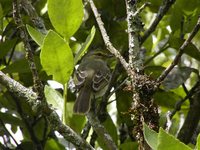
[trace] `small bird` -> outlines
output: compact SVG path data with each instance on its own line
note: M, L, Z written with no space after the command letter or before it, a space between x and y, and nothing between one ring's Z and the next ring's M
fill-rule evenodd
M98 98L104 95L108 87L109 79L110 81L111 74L110 70L105 61L105 58L103 61L103 56L105 57L105 53L104 55L101 50L97 50L91 52L87 54L84 57L81 62L75 73L74 81L77 89L78 95L78 96L75 102L73 110L75 114L85 114L90 110L91 104L91 100L94 99Z

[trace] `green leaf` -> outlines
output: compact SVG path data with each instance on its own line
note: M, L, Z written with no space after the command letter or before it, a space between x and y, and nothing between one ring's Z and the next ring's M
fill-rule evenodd
M196 147L197 150L200 150L200 133L197 138L197 142Z
M74 130L78 133L82 133L81 132L84 126L85 122L85 116L81 115L74 114L73 111L73 107L74 103L72 102L67 102L66 105L66 114L65 118L66 120L66 124L68 125Z
M182 84L189 78L191 73L194 69L189 67L175 67L168 75L163 82L163 87L167 90L173 89L177 88Z
M5 68L1 70L5 73L25 73L30 72L30 68L28 64L27 59L23 58L23 59L18 60L14 62ZM41 66L40 62L39 57L35 57L34 60L35 63L38 70L42 69L41 68Z
M19 146L21 147L15 149L24 149L33 150L37 149L36 144L34 144L34 143L30 141L25 141L28 139L24 139Z
M76 65L76 63L77 63L86 52L92 41L94 37L96 30L94 26L93 26L89 35L88 36L86 40L79 51L76 55L74 60Z
M69 39L77 30L82 22L83 16L83 7L82 0L48 0L48 12L50 20L55 29L63 36L67 39Z
M193 150L190 147L181 142L173 136L168 134L161 128L160 128L158 136L158 149L156 150Z
M119 121L123 122L121 123L126 123L126 125L131 126L132 126L132 121L130 115L127 113L131 106L132 102L132 93L128 91L120 90L119 89L116 93L116 102L118 114L119 119L120 119Z
M200 51L193 43L189 43L187 47L184 49L184 53L197 60L200 61ZM171 47L176 49L177 50L180 48L184 41L185 40L181 40L181 39L174 36L170 36L169 42L170 46Z
M26 25L26 27L28 31L28 32L34 41L40 46L42 46L45 36L45 35L40 32L32 27L28 25Z
M0 112L0 119L3 120L4 123L9 123L7 124L15 125L23 127L24 125L21 119L18 118L13 116L12 114L4 113Z
M174 107L178 100L179 102L179 100L183 98L174 92L170 91L158 90L154 95L154 99L157 105L158 104L160 106L162 106L168 108L174 109Z
M158 142L158 133L157 133L153 130L149 128L146 124L143 125L144 137L145 139L148 144L153 150L157 150Z
M138 148L138 143L136 142L125 142L122 144L120 144L120 150L137 150Z
M0 59L1 59L6 56L6 55L15 45L17 41L17 39L14 39L10 40L6 40L5 42L1 42L0 45Z
M118 139L116 126L115 126L113 121L109 115L104 123L103 121L103 124L105 128L109 134L112 138L116 145L118 140ZM104 141L103 143L104 139L101 138L103 137L98 137L97 141L98 141L99 144L102 149L106 149L107 147L106 148Z
M72 73L74 66L74 62L72 52L67 42L62 39L58 34L51 30L52 31L49 31L46 37L45 37L41 52L40 59L41 57L41 63L44 69L48 75L53 75L53 79L63 84L65 84L69 79Z
M47 120L43 117L39 118L41 119L38 119L36 123L33 127L34 132L36 137L38 137L36 138L40 140L40 141L45 139L46 137L47 134L48 136L50 129L51 128L49 128Z
M65 150L65 147L57 141L51 138L52 139L48 139L45 145L45 146L44 150Z
M149 66L145 67L145 73L149 75L150 76L155 79L158 78L165 69L164 67L160 66Z
M46 85L44 90L45 96L49 104L52 104L54 108L55 108L62 111L63 107L63 101L64 101L60 93L59 93L54 89L49 86Z

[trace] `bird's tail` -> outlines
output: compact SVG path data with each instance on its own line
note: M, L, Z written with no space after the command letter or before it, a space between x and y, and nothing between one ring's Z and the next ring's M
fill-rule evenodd
M77 114L86 114L90 109L91 102L92 92L92 88L91 84L92 82L91 80L87 80L86 78L86 80L83 87L80 89L79 94L76 100L74 105L73 112Z

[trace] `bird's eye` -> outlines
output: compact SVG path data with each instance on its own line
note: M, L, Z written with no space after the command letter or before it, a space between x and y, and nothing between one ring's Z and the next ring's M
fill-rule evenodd
M96 74L96 76L97 78L102 76L102 74L99 70Z

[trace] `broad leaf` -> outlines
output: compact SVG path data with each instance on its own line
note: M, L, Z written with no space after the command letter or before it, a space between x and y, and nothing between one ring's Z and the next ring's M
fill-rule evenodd
M55 29L63 36L67 39L69 39L77 30L82 22L83 16L83 7L82 0L48 0L48 12L50 20Z
M85 116L81 115L74 114L73 111L73 107L74 103L72 102L67 102L66 105L66 117L65 115L66 124L68 125L74 130L79 133L81 133L82 130L84 126L85 122Z
M26 25L26 27L28 31L28 32L34 41L40 46L42 46L44 38L45 38L45 35L40 32L32 27L28 25Z
M174 89L178 87L186 81L189 77L191 73L194 69L193 68L185 67L175 67L168 75L165 79L163 83L164 88L167 90Z
M44 40L40 57L41 59L41 63L44 69L48 75L53 75L53 79L63 84L65 84L69 79L72 73L74 66L74 62L72 53L70 48L67 42L62 39L58 34L51 30L48 33Z
M200 51L193 43L189 43L187 47L184 49L184 53L197 60L200 61ZM177 50L180 48L184 41L185 40L181 40L180 38L173 37L175 36L170 36L169 43L171 47L176 49Z
M45 146L44 150L65 150L65 147L56 140L52 139L48 139L45 144Z
M149 128L146 124L143 125L144 137L145 139L148 144L153 150L157 150L158 142L158 133L157 133L153 130Z
M14 62L5 68L1 70L4 72L7 73L26 73L30 72L30 69L27 59L23 58L23 59L18 60ZM41 68L41 66L40 62L39 57L35 56L37 57L34 57L34 61L38 70L42 69Z
M138 143L136 142L126 142L120 145L120 150L137 150L138 148Z
M4 42L0 42L0 59L1 59L6 56L7 53L13 48L17 41L17 39L13 39L11 40L7 40Z
M41 117L41 118L37 120L36 124L34 124L33 128L35 135L37 138L37 139L42 140L44 140L44 137L49 134L50 130L47 120L43 117Z
M6 124L6 123L19 126L24 127L24 125L21 119L13 116L12 114L4 113L0 112L0 117L2 121Z
M55 108L62 111L63 107L63 101L64 101L60 93L59 93L54 89L48 86L45 86L44 92L45 94L45 96L49 104L52 104L54 108Z
M118 140L118 139L116 126L115 126L113 121L109 115L104 123L103 121L103 124L106 130L112 138L115 143L116 145ZM99 144L102 149L106 149L107 147L106 148L104 141L103 143L104 139L101 138L103 137L98 137L98 139L97 140Z
M200 150L200 133L197 138L197 142L196 147L197 150Z
M158 90L154 95L154 99L157 105L158 104L160 106L162 106L168 108L174 109L174 107L178 100L179 101L181 98L182 100L182 97L175 93L176 92L162 90Z
M79 51L76 55L74 60L76 65L76 63L77 63L88 49L88 48L90 45L94 37L96 30L94 26L93 26L89 35L88 36L86 40Z
M157 150L192 150L192 149L183 143L181 142L173 136L168 134L161 128L160 128L158 136L158 146Z

